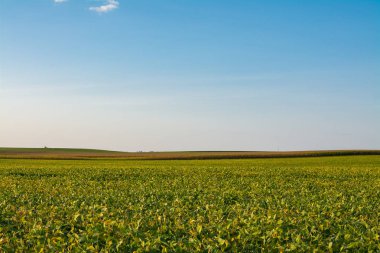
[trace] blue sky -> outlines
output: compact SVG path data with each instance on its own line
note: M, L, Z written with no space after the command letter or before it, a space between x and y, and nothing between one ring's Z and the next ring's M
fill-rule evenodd
M155 1L137 0L64 0L1 0L0 7L0 146L55 147L85 147L132 151L141 150L292 150L315 149L380 149L380 29L380 1L248 1L204 0L200 1L168 0Z

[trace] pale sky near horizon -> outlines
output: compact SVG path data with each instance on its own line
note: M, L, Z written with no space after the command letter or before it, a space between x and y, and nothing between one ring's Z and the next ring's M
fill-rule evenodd
M94 148L129 151L190 150L300 150L331 149L380 149L380 1L346 0L295 1L207 0L198 1L172 0L149 1L143 0L0 0L0 147L61 147Z

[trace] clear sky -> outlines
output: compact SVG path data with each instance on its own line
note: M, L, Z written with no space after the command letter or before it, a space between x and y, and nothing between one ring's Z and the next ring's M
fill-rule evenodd
M65 0L0 0L0 146L29 147L81 147L132 151L141 150L282 150L323 149L380 149L380 1L351 0L288 1L218 0Z

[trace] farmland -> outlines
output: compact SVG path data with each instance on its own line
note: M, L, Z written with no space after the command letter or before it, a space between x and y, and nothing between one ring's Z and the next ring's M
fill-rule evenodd
M46 159L96 159L98 158L105 159L109 158L116 159L149 160L180 160L203 159L235 159L258 158L276 158L299 157L313 157L336 156L363 155L380 155L380 150L348 150L296 151L275 151L277 152L269 151L191 151L163 152L126 152L102 150L90 149L78 149L56 148L0 148L0 158L11 158Z
M22 159L21 155L11 154L7 153L0 161L0 252L58 252L134 252L218 252L222 251L245 252L291 251L342 252L380 252L380 155L371 155L294 158L174 160L111 158L51 160L51 156Z

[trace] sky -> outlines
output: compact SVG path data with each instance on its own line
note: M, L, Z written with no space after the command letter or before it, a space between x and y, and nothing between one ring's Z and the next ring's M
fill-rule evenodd
M0 147L65 147L92 148L131 151L212 150L308 150L331 149L380 149L380 1L350 0L287 1L219 0L103 0L0 0Z

